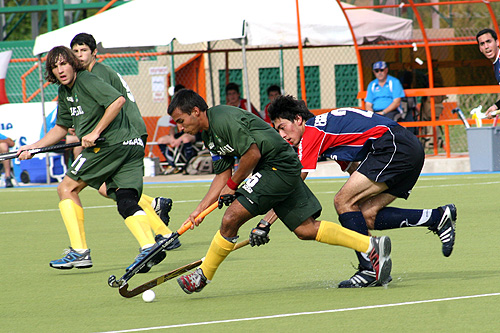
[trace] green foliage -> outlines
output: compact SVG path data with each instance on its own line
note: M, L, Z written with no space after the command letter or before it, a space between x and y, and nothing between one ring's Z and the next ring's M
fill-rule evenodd
M138 252L138 245L126 228L112 201L99 197L95 190L85 189L81 195L85 210L87 240L92 250L93 269L61 271L49 268L48 262L59 257L69 241L57 207L58 197L54 186L7 189L0 189L0 199L4 208L0 213L2 260L0 311L3 315L2 332L89 332L130 329L229 320L236 321L189 327L192 331L214 332L241 330L284 332L315 331L335 331L358 332L365 326L376 332L496 331L498 295L498 261L490 244L497 244L500 236L497 225L498 211L492 199L497 193L500 180L500 173L421 177L408 201L396 200L392 206L411 208L432 208L452 202L458 206L457 240L455 249L450 258L442 257L440 240L425 228L408 228L404 230L374 231L375 235L389 234L393 243L393 282L386 288L339 290L335 285L354 274L355 255L349 249L299 240L278 221L271 231L269 244L258 248L245 247L230 255L220 267L212 283L200 293L185 295L174 280L155 287L156 299L153 303L144 303L140 296L127 300L106 284L110 274L121 276ZM203 257L220 223L222 211L216 210L197 229L188 231L181 237L182 247L169 253L164 262L146 274L137 275L129 281L132 288L175 268ZM208 189L209 182L147 184L145 193L151 196L163 195L174 198L171 227L178 228ZM323 205L322 219L338 221L332 205L333 197L345 181L345 177L307 181ZM240 241L246 238L251 228L258 222L255 218L240 229ZM237 319L279 315L296 314L277 318L243 321ZM451 297L493 294L472 299L445 299Z

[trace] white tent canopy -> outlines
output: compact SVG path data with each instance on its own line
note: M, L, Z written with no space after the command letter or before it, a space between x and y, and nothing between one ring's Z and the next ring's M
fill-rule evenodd
M240 39L245 36L244 26L247 22L246 34L248 38L248 45L297 45L297 18L295 0L259 0L245 1L223 0L185 0L181 1L167 0L135 0L105 12L48 33L36 37L33 53L37 55L48 52L53 46L68 45L76 34L83 32L89 33L106 48L158 46L170 44L174 38L180 43L185 44L228 39ZM353 45L353 40L343 13L335 0L308 0L299 2L302 39L312 45ZM353 10L348 12L358 44L380 38L393 40L410 39L412 35L412 26L409 20L367 10ZM347 7L351 5L342 4Z

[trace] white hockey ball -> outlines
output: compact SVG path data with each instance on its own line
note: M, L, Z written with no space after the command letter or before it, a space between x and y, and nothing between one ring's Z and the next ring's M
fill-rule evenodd
M148 302L153 302L156 296L154 291L152 290L146 290L142 295L142 297L144 301L150 303Z

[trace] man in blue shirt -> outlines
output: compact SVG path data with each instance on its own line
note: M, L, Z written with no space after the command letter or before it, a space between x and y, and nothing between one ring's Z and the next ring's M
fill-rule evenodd
M494 70L494 74L500 85L500 62L499 58L500 54L499 45L499 41L497 35L495 31L491 29L483 29L477 33L476 37L479 47L480 52L488 59L493 63ZM488 108L486 115L490 118L492 117L491 113L495 111L500 109L500 100L493 105Z
M388 67L385 61L378 61L373 64L373 71L376 79L369 83L367 90L367 95L365 100L366 104L366 109L394 120L399 120L402 111L400 107L401 98L405 96L403 88L400 81L396 78L388 74Z

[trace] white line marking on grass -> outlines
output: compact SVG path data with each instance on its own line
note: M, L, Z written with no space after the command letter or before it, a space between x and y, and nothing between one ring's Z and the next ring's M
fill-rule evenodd
M50 212L59 211L58 207L53 209L48 209L30 210L16 211L12 211L0 212L0 215L16 214L31 213ZM116 208L116 205L107 205L105 206L90 206L84 207L83 206L84 210L91 209L112 208ZM201 200L178 200L180 201L175 201L175 203L183 203L198 202Z
M233 319L190 323L162 326L115 331L108 331L102 333L118 333L131 332L148 331L153 330L175 328L206 325L226 323L236 322L253 321L258 320L282 318L307 315L312 315L328 313L332 313L352 311L383 308L410 305L421 304L439 302L459 300L495 296L500 296L500 293L491 293L489 294L484 294L465 296L452 297L426 300L405 302L358 307L337 309L317 311L273 315L267 316L253 317Z
M468 184L470 183L465 184L461 183L449 184L433 185L427 186L428 185L420 186L415 186L415 188L425 188L444 187L454 187L467 185L468 186L487 185L493 185L500 184L500 181L495 181L497 182L486 182L476 183Z

